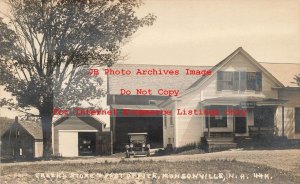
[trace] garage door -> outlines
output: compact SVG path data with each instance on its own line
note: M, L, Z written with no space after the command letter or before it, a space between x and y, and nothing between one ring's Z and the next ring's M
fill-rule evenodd
M63 157L73 157L78 156L78 132L77 132L59 131L59 153L61 153Z

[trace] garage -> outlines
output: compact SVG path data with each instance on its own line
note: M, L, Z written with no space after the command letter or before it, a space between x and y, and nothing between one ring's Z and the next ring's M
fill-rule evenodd
M66 157L89 156L97 155L111 154L111 145L112 139L111 132L102 132L105 124L99 120L89 116L87 117L63 117L54 122L53 138L53 142L54 154Z
M63 131L59 131L59 151L63 156L67 157L71 157L78 156L78 132Z
M137 110L158 111L157 107L138 105L125 106L119 105L113 105L113 108L117 108L117 116L113 118L111 122L113 122L111 126L113 131L114 139L114 151L118 152L120 151L124 151L126 143L128 145L128 133L148 133L148 140L152 148L163 148L163 115L157 115L135 116L132 115L128 116L124 116L123 112L126 107L128 111L133 110Z

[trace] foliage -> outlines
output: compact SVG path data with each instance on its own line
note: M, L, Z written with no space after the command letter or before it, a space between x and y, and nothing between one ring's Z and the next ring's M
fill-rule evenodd
M0 19L0 59L1 85L5 85L5 89L17 97L19 107L25 107L32 106L40 110L44 103L50 103L55 91L55 96L66 97L74 96L74 94L83 93L82 96L87 97L100 97L104 95L104 91L94 84L102 84L101 78L92 78L93 82L87 81L85 66L98 65L98 66L111 65L119 59L122 42L133 34L140 27L146 25L151 25L154 19L152 14L140 19L135 14L134 9L141 4L135 1L106 1L52 0L31 0L21 1L9 0L11 8L10 26Z
M110 66L121 58L120 47L141 27L152 24L155 18L151 13L141 19L136 15L135 11L142 3L138 0L60 0L7 0L10 7L10 15L4 19L0 17L0 85L5 85L5 90L12 93L16 97L18 104L9 99L1 99L0 105L6 105L17 108L28 108L35 107L38 111L43 123L43 131L45 140L45 132L48 140L50 141L51 123L53 107L56 97L64 98L75 96L79 94L87 101L91 99L105 95L105 91L100 87L103 81L98 77L92 78L87 76L87 67L98 66ZM66 106L71 104L79 106L81 101L76 98L68 100Z
M300 85L300 74L296 75L294 77L295 82L291 82L298 85L299 87Z

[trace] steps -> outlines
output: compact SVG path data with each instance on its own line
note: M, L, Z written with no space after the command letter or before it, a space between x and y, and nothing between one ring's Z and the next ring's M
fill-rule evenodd
M227 134L227 135L223 133L217 134L216 133L208 137L209 136L204 137L202 142L204 143L205 147L205 149L209 152L222 151L237 148L237 143L234 142L234 137L230 135L233 135L231 134Z

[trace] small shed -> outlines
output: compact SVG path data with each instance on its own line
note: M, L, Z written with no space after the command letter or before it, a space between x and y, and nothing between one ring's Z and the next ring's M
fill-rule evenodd
M42 130L40 122L32 121L19 121L17 117L16 117L14 122L1 133L1 158L33 158L42 157L43 153L43 137Z
M91 116L80 117L74 116L68 117L62 117L57 120L53 123L53 139L54 155L60 155L64 157L90 156L97 155L108 155L112 153L112 145L111 147L112 140L112 136L111 132L104 132L103 130L105 126L104 122L95 118Z

